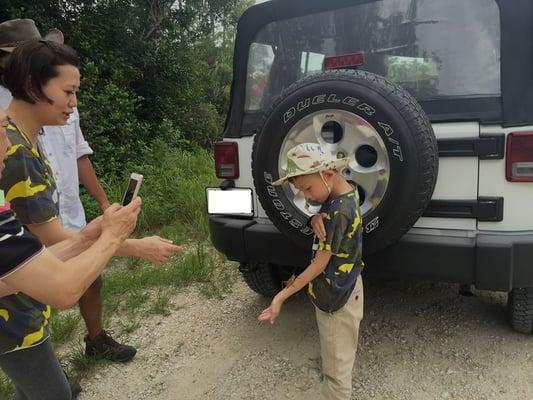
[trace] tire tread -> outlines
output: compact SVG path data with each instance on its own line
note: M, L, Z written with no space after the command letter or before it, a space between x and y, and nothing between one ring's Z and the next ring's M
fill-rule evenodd
M514 288L509 294L507 306L509 319L512 326L517 332L528 334L533 333L533 287L528 287L524 288Z
M266 297L273 297L278 293L281 288L281 283L275 274L271 265L266 263L254 263L255 265L251 268L246 268L241 271L244 279L247 284L253 291Z
M400 223L380 244L380 249L387 247L399 240L415 223L423 214L432 196L436 183L439 161L437 143L434 134L428 135L427 132L433 132L431 124L421 107L414 97L401 87L378 75L369 72L356 70L333 70L304 78L285 89L271 105L263 115L261 122L254 132L255 137L253 142L251 167L253 171L261 140L260 135L270 116L282 101L289 95L296 91L324 80L354 82L378 93L390 102L403 117L405 122L413 134L413 138L419 155L419 169L425 171L419 175L416 187L411 198L413 206ZM254 187L259 186L253 173ZM259 195L259 200L263 205L263 199Z

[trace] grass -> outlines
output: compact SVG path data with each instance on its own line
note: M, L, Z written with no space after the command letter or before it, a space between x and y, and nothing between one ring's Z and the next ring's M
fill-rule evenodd
M103 290L104 296L104 307L110 304L114 310L115 303L114 299L124 298L125 305L136 306L146 300L146 293L142 290L165 288L170 287L181 288L195 282L204 283L212 281L216 276L217 264L220 260L211 248L207 248L205 244L199 244L196 248L182 256L175 257L163 266L155 268L144 263L141 267L124 271L119 269L108 271L105 275Z
M239 275L237 268L215 268L212 272L211 278L200 287L200 292L208 298L221 298L230 291L232 286ZM225 261L222 256L218 255L219 261L219 265L223 265Z
M185 245L186 253L175 257L162 267L153 267L140 260L129 257L112 260L104 275L103 296L103 308L104 326L113 328L120 335L128 335L140 328L145 318L155 315L166 316L177 309L172 303L172 296L181 289L192 284L198 284L202 294L208 297L221 298L229 291L238 274L237 269L229 267L224 257L217 253L207 241L208 229L204 190L206 186L215 184L214 163L210 154L202 148L190 153L168 148L164 143L156 141L143 165L127 167L130 172L134 171L145 175L141 192L143 200L143 209L138 222L137 236L157 234ZM71 376L78 378L85 376L106 361L85 357L79 331L86 329L77 310L54 312L50 321L51 333L55 344L67 348L60 358ZM110 201L119 201L128 177L110 179L105 185ZM0 371L0 399L9 399L13 392L12 384ZM84 195L83 199L89 220L99 212L94 202Z
M214 173L214 161L211 155L207 150L199 148L194 151L183 151L170 147L160 140L155 140L150 150L146 152L144 162L139 165L133 164L125 167L125 176L112 177L103 182L110 201L120 201L130 172L137 172L144 176L139 195L143 198L143 208L138 223L138 232L151 232L162 229L167 229L172 236L197 240L204 240L208 235L208 220L205 201L205 186L215 185L218 181ZM82 197L89 220L100 214L95 202L85 193Z
M131 318L125 321L120 321L118 322L120 329L120 333L123 335L127 335L135 331L141 327L141 325L139 321L133 318Z
M171 303L171 295L169 291L159 290L155 300L151 306L148 310L149 315L150 314L167 316L170 315Z
M69 376L75 379L79 379L80 377L87 376L89 372L93 371L96 366L105 364L110 362L103 358L95 357L85 357L85 350L84 346L80 345L75 348L76 349L70 351L60 358L62 364L68 363L70 367Z
M51 336L55 344L59 344L64 343L71 339L79 324L81 318L78 312L74 312L70 310L68 311L60 312L54 311L50 320L50 328Z
M140 288L136 288L130 292L125 294L126 297L125 302L125 310L134 310L142 306L149 299L149 295L141 290Z

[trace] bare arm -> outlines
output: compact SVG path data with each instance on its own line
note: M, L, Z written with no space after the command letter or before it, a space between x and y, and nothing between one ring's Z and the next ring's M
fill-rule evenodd
M172 255L183 251L182 247L176 245L170 240L156 236L151 236L138 239L127 239L122 245L115 255L120 256L132 256L137 257L156 265L160 265L168 261Z
M80 239L84 242L87 242L88 238L79 238L77 232L65 228L57 218L56 220L41 224L33 224L28 226L31 232L40 238L42 243L46 246L60 259L65 260L77 256L80 252L85 250L90 243L79 243ZM117 256L132 256L141 258L153 264L159 265L167 261L174 253L182 251L181 247L175 245L169 240L155 236L151 236L140 239L128 239L121 243L115 254ZM88 225L82 232L92 229L96 232L90 234L94 239L98 238L100 233L97 225L100 217ZM76 239L71 241L68 239Z
M16 290L12 288L8 285L1 281L0 282L0 298L6 296L17 293L17 290Z
M32 224L28 225L29 230L40 239L41 242L46 246L52 246L58 243L68 239L74 236L77 232L64 228L59 219L54 219L54 220L40 224Z
M262 321L269 321L273 323L280 313L284 301L304 287L312 280L324 271L331 257L332 253L328 251L317 251L315 258L311 263L292 283L277 294L274 298L270 306L261 313L258 319Z
M30 296L41 302L49 304L57 308L67 308L76 303L81 296L101 272L109 260L118 249L121 243L131 232L134 228L141 204L140 199L135 199L130 205L121 208L118 204L111 206L104 215L102 222L102 233L93 245L87 250L75 257L63 262L47 249L3 280L6 285ZM79 250L83 243L75 243L76 238L70 238L70 247L63 243L51 247L63 256L67 256L69 251L74 252Z
M74 238L78 233L68 229L63 226L58 218L52 221L40 224L30 224L28 227L32 233L38 237L42 243L46 246L60 259L65 260L74 256L76 256L84 249L80 249L76 254L76 247L74 247L80 243L68 240ZM126 239L119 247L115 255L120 256L139 256L135 239ZM63 251L67 252L63 255Z
M77 161L78 169L78 173L80 182L86 189L92 197L96 200L99 205L101 210L104 211L110 204L106 193L99 181L97 177L92 164L88 156L86 155L81 157Z
M60 309L68 308L75 304L82 295L101 272L120 244L120 240L104 235L87 251L65 262L54 256L52 252L46 250L23 267L3 280L11 287L15 287L20 291L43 303L49 304Z
M62 261L66 261L81 254L83 252L87 250L98 239L92 240L87 237L82 233L77 233L70 238L60 242L52 246L48 247L48 251L49 251L57 258Z
M279 296L280 300L284 301L300 290L311 282L315 278L324 271L331 257L331 252L327 251L317 251L315 259L311 263L292 283L277 294Z

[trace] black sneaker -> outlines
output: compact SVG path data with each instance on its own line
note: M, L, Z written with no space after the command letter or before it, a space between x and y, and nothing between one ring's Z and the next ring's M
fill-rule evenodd
M99 335L91 340L88 335L84 338L86 345L86 355L94 357L102 357L115 362L126 362L131 360L136 355L136 349L132 346L120 344L113 339L106 331L102 331Z

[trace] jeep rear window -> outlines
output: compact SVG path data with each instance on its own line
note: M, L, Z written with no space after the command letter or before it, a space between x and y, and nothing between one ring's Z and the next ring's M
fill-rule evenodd
M359 69L377 73L403 86L419 100L434 100L455 98L500 97L500 20L498 6L494 0L381 0L330 11L270 23L260 30L250 48L247 74L245 111L252 112L266 108L281 91L296 81L308 75L322 72L324 57L364 52L365 62Z

